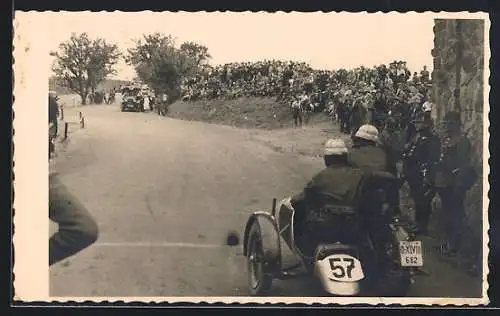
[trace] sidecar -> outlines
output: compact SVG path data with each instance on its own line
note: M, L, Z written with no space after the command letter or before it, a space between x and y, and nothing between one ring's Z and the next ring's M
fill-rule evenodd
M270 212L262 211L254 212L249 218L246 224L243 243L243 252L247 259L248 280L250 295L267 295L271 288L273 279L287 279L305 276L314 276L322 283L324 290L330 294L346 296L360 295L362 284L372 272L365 264L370 258L361 256L361 250L355 243L342 240L330 240L318 243L313 253L303 251L304 247L300 245L298 236L301 228L297 225L299 217L291 204L291 198L285 198L278 203L274 198ZM381 205L376 214L372 214L373 221L385 218L392 218L399 208L399 197L395 191L388 188L397 188L397 181L391 176L385 173L365 175L353 197L354 202L349 205L339 205L335 208L355 219L357 213L366 212L367 205ZM422 265L421 244L410 241L411 236L398 225L390 224L400 251L395 251L397 264L408 267ZM288 247L296 258L298 263L294 264L285 264L282 255L282 247ZM410 284L409 274L405 274L404 285ZM333 230L342 228L332 226ZM363 216L370 218L370 213ZM373 207L369 207L369 211L373 211Z

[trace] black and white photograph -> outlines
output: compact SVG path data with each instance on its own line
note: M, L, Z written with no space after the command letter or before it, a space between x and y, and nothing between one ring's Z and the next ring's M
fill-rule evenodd
M480 305L488 303L488 167L489 19L484 13L440 13L160 12L30 12L14 13L14 63L15 225L15 297L28 301L114 301L177 302L433 304Z

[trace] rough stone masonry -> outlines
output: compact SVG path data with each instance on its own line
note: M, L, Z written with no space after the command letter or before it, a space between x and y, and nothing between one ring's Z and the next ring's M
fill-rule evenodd
M473 146L474 155L473 162L480 176L476 184L469 192L466 202L467 218L471 240L471 249L481 249L482 227L481 223L482 211L482 179L483 149L483 134L484 100L483 96L484 86L484 39L485 25L483 20L473 19L436 19L434 25L434 48L432 52L434 64L432 76L433 84L433 95L435 106L433 112L434 120L439 123L448 111L455 110L461 112L464 129L467 134Z

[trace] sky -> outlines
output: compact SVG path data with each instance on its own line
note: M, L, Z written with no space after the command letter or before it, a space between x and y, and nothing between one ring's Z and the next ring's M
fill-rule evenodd
M298 60L309 63L313 68L324 69L353 68L363 65L368 67L397 60L406 60L411 71L418 71L425 65L432 70L433 25L436 14L403 13L377 14L357 13L249 13L200 13L180 12L176 13L146 12L61 12L47 12L36 14L36 23L42 23L44 32L39 32L39 36L44 36L48 51L57 49L59 43L69 39L72 32L78 33L87 32L91 38L101 37L117 45L123 51L133 46L133 39L140 38L144 34L158 32L175 36L178 46L184 41L193 41L207 46L212 57L211 65L237 61L256 61L266 59ZM121 60L117 67L118 73L115 78L129 80L135 76L135 71Z

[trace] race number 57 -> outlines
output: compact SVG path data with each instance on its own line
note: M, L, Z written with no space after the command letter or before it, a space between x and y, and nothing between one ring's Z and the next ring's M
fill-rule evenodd
M331 270L335 278L341 279L346 277L350 279L351 277L352 279L352 271L355 267L355 260L352 258L345 258L347 257L342 258L336 257L337 258L332 258L329 260L330 264Z
M328 260L332 280L340 281L344 281L351 282L358 281L364 278L363 270L360 261L356 258L349 255L343 254L341 255L337 254L331 256L327 258Z

